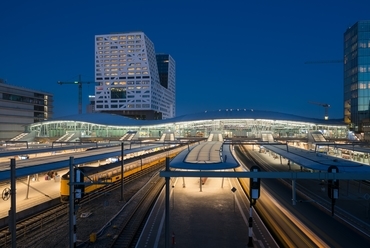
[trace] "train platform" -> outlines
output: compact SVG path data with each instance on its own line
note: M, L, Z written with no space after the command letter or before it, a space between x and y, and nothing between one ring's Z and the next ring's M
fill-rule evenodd
M200 184L201 178L171 178L170 215L170 247L248 247L248 231L249 204L241 201L238 194L242 192L236 185L235 179L221 178L208 178L203 185ZM359 227L361 231L370 234L370 211L369 207L370 187L360 182L350 180L340 182L340 195L335 204L335 215L342 219ZM145 231L144 238L137 247L165 247L164 208L164 199L158 201L162 207L156 214L155 210L152 214L156 216L161 223L157 228L151 221L148 225L152 233ZM313 197L311 201L307 201L301 196L297 197L297 204L307 204L313 201L317 203L319 208L326 208L329 216L331 210L326 185L319 181L312 183L312 180L300 180L296 184L301 184L312 193L308 198ZM270 152L260 153L256 149L253 153L274 166L282 170L302 170L297 164L287 165L287 159L279 159ZM253 239L254 247L276 247L275 243L269 238L268 234L256 228L255 218L253 218ZM232 187L238 188L235 194L231 191ZM152 230L161 230L155 234Z
M240 196L243 194L235 179L223 178L171 178L170 215L170 225L169 229L171 238L170 247L182 248L189 247L247 247L250 240L248 233L249 229L248 219L249 217L249 204ZM164 206L164 199L158 201L157 205L153 211L137 247L165 247L165 235L164 216L163 212ZM252 241L255 245L254 247L277 247L269 237L265 237L264 244L270 242L268 246L258 245L260 243L259 236L267 235L266 233L262 233L258 230L259 235L253 235ZM234 187L237 191L231 191Z
M363 181L355 180L339 180L339 196L337 200L336 198L334 211L336 216L343 218L356 226L360 227L361 230L370 236L370 184ZM326 182L315 179L313 184L311 180L302 180L297 180L297 184L306 189L305 191L306 196L330 213L331 213L331 200L328 195ZM269 164L282 171L301 171L301 166L290 161L289 166L287 159L283 158L280 160L279 156L271 152L264 152L260 153L257 148L253 154L268 162ZM307 204L304 200L297 199L296 204ZM364 163L360 165L366 166ZM303 171L306 168L302 167ZM353 163L353 161L348 161Z
M29 181L28 178L17 179L16 184L16 212L19 217L23 211L32 211L33 208L36 211L37 206L43 203L49 202L56 199L60 199L60 177L58 176L53 178L47 177L47 174L40 174L37 176L30 176ZM7 196L6 192L10 189L10 182L6 183L2 183L0 188L2 195L2 199L0 199L0 214L1 226L4 222L6 223L10 208L11 208L11 199L6 197ZM66 173L66 170L62 170L57 172L59 176Z

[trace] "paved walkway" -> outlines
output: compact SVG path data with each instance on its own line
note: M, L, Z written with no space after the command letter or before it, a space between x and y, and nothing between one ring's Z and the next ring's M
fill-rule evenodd
M30 180L29 188L27 178L22 179L18 179L16 183L16 211L19 212L37 205L41 203L49 201L56 198L60 198L60 184L58 180L56 182L54 179L50 180L45 180L45 177L43 175L39 175L39 180ZM8 216L8 211L10 210L11 202L10 198L7 200L0 199L0 219ZM6 189L10 188L10 183L6 184L4 183L0 185L1 194ZM61 175L65 173L65 171L57 173Z
M200 178L184 178L186 186L185 189L182 184L182 178L177 178L171 197L170 224L171 235L175 235L174 240L171 240L171 246L179 248L184 247L200 247L204 248L209 247L247 247L248 241L248 226L246 214L248 214L245 207L239 207L240 203L235 203L234 196L231 190L233 186L232 180L219 178L208 178L200 191ZM158 247L165 247L164 238L164 228L160 240Z

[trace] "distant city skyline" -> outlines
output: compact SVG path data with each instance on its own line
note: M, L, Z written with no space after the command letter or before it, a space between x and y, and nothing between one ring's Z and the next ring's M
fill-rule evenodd
M165 52L171 54L176 61L176 116L210 110L246 108L279 112L316 118L324 118L324 108L308 102L318 102L330 104L328 111L329 119L343 118L343 63L304 64L308 61L337 60L343 59L343 39L346 29L360 20L369 20L370 1L356 0L350 3L334 1L287 2L266 1L250 3L240 0L231 3L221 2L208 3L191 0L174 2L160 1L145 1L133 2L107 1L103 3L96 1L85 2L68 0L58 3L43 1L31 2L23 0L17 2L5 1L0 3L0 7L3 11L0 17L0 32L4 35L0 42L0 76L9 84L47 92L54 95L54 117L78 114L78 90L72 87L58 85L56 81L66 81L77 80L80 74L83 81L94 81L94 35L118 32L142 31L153 41L157 53ZM85 113L89 95L94 94L94 85L83 85L83 112Z

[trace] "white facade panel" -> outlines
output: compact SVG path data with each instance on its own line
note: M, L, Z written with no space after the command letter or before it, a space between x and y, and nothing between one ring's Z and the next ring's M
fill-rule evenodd
M104 111L126 111L130 110L137 111L157 111L162 113L162 118L167 118L174 117L175 97L165 91L167 90L160 83L154 45L150 39L142 32L133 32L127 33L100 35L95 35L95 80L97 84L95 88L95 112ZM175 85L175 79L171 82Z

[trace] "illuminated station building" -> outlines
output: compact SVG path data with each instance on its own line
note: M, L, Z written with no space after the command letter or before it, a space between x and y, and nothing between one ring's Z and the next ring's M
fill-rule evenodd
M171 132L175 140L181 140L195 138L208 138L211 133L217 132L221 134L224 139L245 140L273 141L272 139L264 140L263 135L268 132L274 140L283 139L281 140L307 139L310 132L320 132L328 140L344 140L348 138L348 129L342 120L331 120L315 119L268 111L262 111L247 109L224 109L226 110L208 111L161 120L138 120L118 115L103 113L94 113L71 116L32 124L27 127L27 132L32 133L40 140L45 139L49 141L66 141L61 137L68 137L68 141L101 141L105 140L116 141L126 140L127 133L131 133L130 139L139 140L160 140L165 133Z

